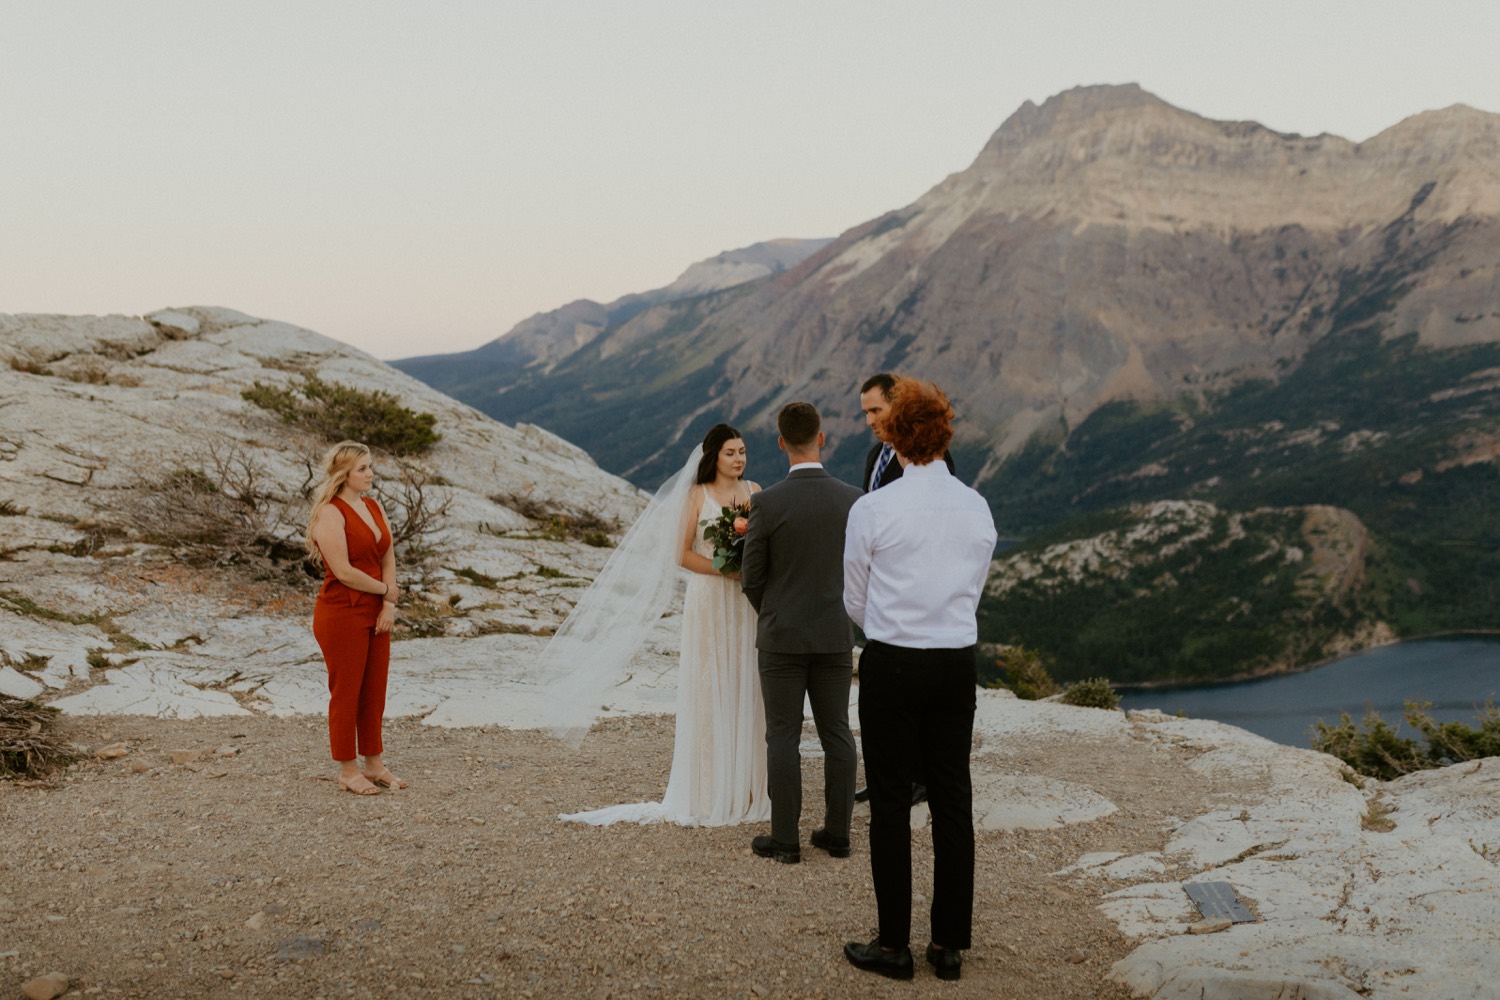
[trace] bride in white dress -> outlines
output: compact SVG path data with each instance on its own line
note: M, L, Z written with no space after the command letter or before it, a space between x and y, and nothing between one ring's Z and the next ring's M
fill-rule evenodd
M713 544L705 539L698 522L718 517L723 507L745 503L760 487L742 478L747 459L743 437L728 424L715 425L679 473L665 483L543 654L537 678L550 692L553 732L576 743L587 731L603 690L622 676L626 664L672 597L680 568L690 571L684 599L677 693L674 750L668 785L661 801L633 803L559 816L562 820L592 824L673 822L686 826L716 826L769 820L764 719L755 649L756 614L740 590L738 574L724 575L712 567Z

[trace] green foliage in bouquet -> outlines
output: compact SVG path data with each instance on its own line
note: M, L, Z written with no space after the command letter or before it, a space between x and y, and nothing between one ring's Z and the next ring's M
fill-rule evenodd
M738 573L742 565L744 538L748 525L749 504L737 504L722 507L719 515L714 518L700 520L699 524L703 529L702 537L714 545L713 567L722 574Z

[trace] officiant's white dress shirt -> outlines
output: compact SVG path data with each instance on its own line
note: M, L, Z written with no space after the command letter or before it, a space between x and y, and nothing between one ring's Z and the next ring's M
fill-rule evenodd
M962 648L977 642L976 608L998 537L988 505L979 494L952 476L942 460L923 465L907 464L901 478L858 499L850 510L846 532L844 562L844 602L847 613L869 639L907 648Z

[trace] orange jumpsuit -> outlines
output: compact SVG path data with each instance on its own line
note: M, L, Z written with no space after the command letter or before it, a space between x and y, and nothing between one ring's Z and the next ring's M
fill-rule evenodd
M325 562L326 575L314 608L313 631L327 665L329 688L329 736L334 761L354 760L356 753L367 756L383 753L381 731L387 684L391 633L375 633L375 624L382 607L383 596L354 590L340 582ZM391 535L377 503L362 497L380 531L378 537L351 506L337 496L331 500L344 516L349 564L380 581L383 577L381 561L391 544Z

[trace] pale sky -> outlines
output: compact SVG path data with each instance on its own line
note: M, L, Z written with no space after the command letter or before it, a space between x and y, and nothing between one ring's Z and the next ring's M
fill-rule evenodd
M168 306L219 305L312 328L386 358L473 349L530 315L582 297L601 301L667 284L691 262L767 238L831 236L910 201L967 164L1016 107L1080 84L1136 82L1172 104L1217 119L1252 119L1276 130L1364 139L1419 111L1461 103L1500 113L1500 4L1492 0L1259 0L982 0L771 0L734 4L700 0L393 2L386 0L114 0L0 0L0 312L139 314Z

